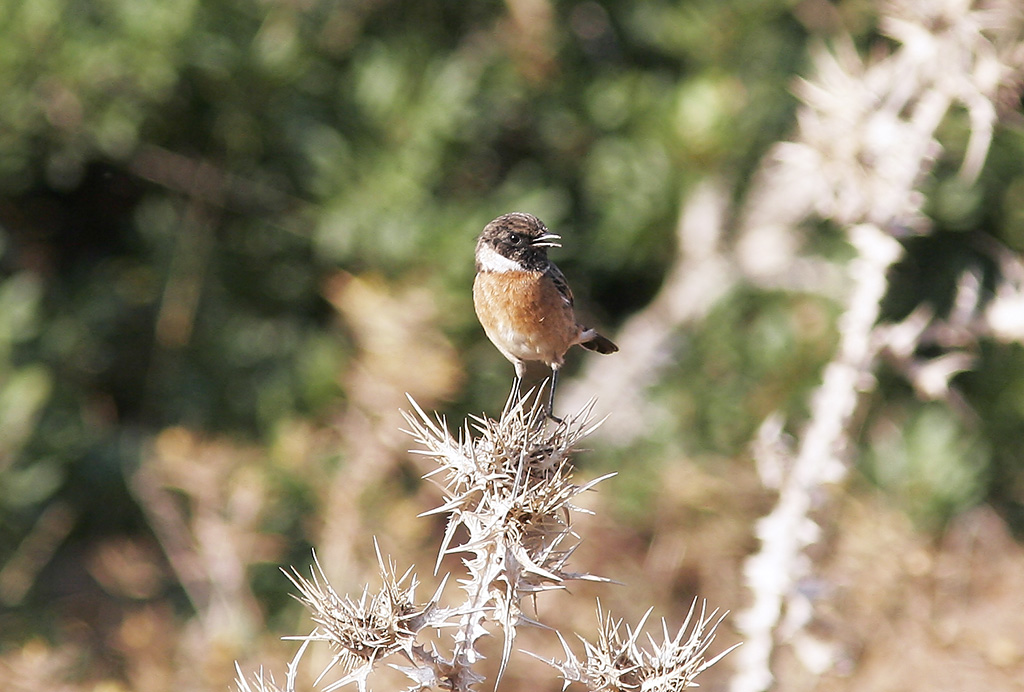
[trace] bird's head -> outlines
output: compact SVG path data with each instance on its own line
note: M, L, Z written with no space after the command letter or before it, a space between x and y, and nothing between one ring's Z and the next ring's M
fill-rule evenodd
M478 271L543 271L547 264L547 248L552 247L560 247L560 236L549 232L545 225L535 215L519 212L514 212L498 217L486 225L478 239L476 249L476 262Z

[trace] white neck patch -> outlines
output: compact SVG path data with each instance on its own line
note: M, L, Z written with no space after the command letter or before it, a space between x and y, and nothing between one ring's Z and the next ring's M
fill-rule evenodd
M481 270L491 272L500 273L523 270L522 266L514 260L505 257L499 253L487 244L481 244L478 250L476 259L479 263Z

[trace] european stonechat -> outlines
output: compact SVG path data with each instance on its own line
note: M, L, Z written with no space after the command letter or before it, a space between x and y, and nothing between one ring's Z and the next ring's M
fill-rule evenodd
M473 289L475 311L489 339L515 367L513 397L518 398L526 361L541 361L552 370L547 415L557 421L553 414L553 403L559 369L569 348L577 344L602 354L614 353L619 349L611 340L578 323L575 316L573 295L562 272L547 256L548 247L560 247L560 236L551 233L539 219L531 214L515 212L498 217L486 225L478 239L475 252L476 274Z

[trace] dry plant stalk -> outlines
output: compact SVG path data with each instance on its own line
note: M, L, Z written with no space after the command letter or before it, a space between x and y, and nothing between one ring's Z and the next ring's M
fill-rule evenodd
M969 117L970 135L960 172L966 184L973 182L984 163L1007 85L1019 86L1024 60L1022 8L1013 0L978 2L971 0L893 0L882 4L881 29L900 46L874 63L863 64L850 42L839 42L834 52L819 47L816 54L816 76L799 85L798 131L795 141L779 144L767 158L756 200L783 202L792 224L811 216L832 220L845 231L857 255L848 266L849 291L839 326L839 346L811 400L811 417L792 448L782 437L782 422L773 416L763 427L754 451L764 483L780 491L776 507L756 524L761 547L745 564L745 578L754 602L737 620L746 644L738 657L732 692L759 692L772 686L771 655L785 641L809 668L820 673L832 663L828 645L813 641L805 629L813 614L812 600L800 587L813 568L805 550L820 537L821 528L812 515L827 496L823 487L844 480L848 470L843 458L850 443L850 425L858 403L874 388L874 370L883 351L911 356L925 331L919 315L904 329L878 326L880 304L888 288L887 270L904 255L897 238L910 232L927 232L920 183L942 150L935 133L952 108L962 107ZM928 375L927 389L936 395L949 391L949 380L970 361L948 355L933 365L917 363L914 372ZM1012 305L1021 292L1017 285L996 291L1006 305ZM965 310L977 315L976 301ZM991 323L987 332L999 333Z
M389 664L412 680L409 690L444 690L468 692L482 682L480 642L494 627L501 630L503 646L495 688L507 668L518 626L539 624L522 613L523 601L576 580L609 581L591 574L570 571L566 564L580 540L571 527L572 514L585 511L572 502L613 473L582 484L574 484L571 460L576 444L601 424L592 420L593 401L558 425L548 424L545 399L532 392L518 401L509 401L499 420L473 417L453 437L443 418L426 414L410 396L414 411L403 413L411 436L424 448L416 452L436 461L438 468L427 475L443 489L444 503L427 514L447 513L449 521L437 556L463 552L467 576L459 581L466 598L457 606L440 605L446 576L427 602L416 601L417 578L409 570L400 576L394 563L376 552L383 586L375 593L366 588L357 600L334 592L317 560L308 578L293 570L289 575L316 626L310 634L291 638L302 642L280 687L263 669L248 679L238 670L237 687L240 692L295 691L298 666L309 645L326 641L336 653L313 685L333 671L342 675L322 689L331 692L354 682L361 691L368 688L368 676L386 659L397 658L401 664ZM721 618L703 606L696 613L696 601L678 633L671 637L664 622L661 644L649 637L646 648L637 641L650 610L635 628L620 634L621 622L599 612L600 628L598 644L584 642L585 658L578 658L560 635L566 661L542 658L558 671L567 685L576 681L592 691L635 690L681 690L694 685L694 678L728 653L704 659ZM420 632L453 629L451 652L447 655L419 641ZM464 542L456 543L456 535L465 535Z

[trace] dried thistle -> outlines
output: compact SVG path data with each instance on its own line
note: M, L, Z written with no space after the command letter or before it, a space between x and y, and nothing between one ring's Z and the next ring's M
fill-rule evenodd
M608 474L583 485L573 484L570 457L575 444L598 426L591 422L593 401L577 414L550 428L546 424L546 411L540 397L533 393L507 404L499 421L474 417L475 439L468 421L455 439L441 418L432 419L410 399L417 414L405 413L411 435L427 449L418 452L435 460L439 468L427 477L445 474L439 483L446 495L446 503L426 514L449 513L449 519L438 557L455 552L469 552L472 556L464 560L470 578L460 581L468 596L456 636L456 659L470 666L482 657L475 644L487 631L483 623L490 618L505 632L499 679L507 665L518 624L533 624L521 611L522 598L547 590L561 588L566 580L607 581L593 575L566 571L565 564L577 544L562 545L575 537L570 528L570 512L581 511L571 500L613 474ZM463 546L451 546L457 527L464 526L469 535Z
M571 460L576 444L599 425L591 420L593 402L555 426L548 423L546 403L534 392L507 404L499 420L475 417L452 436L443 417L427 415L410 396L413 412L403 412L411 434L425 449L418 451L439 465L430 475L445 493L442 505L424 514L448 513L449 519L438 557L463 551L467 577L459 581L467 597L454 609L438 605L444 582L425 604L415 601L416 577L409 571L399 576L394 563L383 559L377 548L382 585L375 593L366 588L358 599L341 596L332 589L316 556L308 578L293 570L288 574L317 627L308 635L289 638L302 642L289 666L284 688L261 670L247 681L239 669L236 684L239 692L295 692L298 664L310 644L327 642L337 651L314 684L336 669L344 670L342 677L322 689L331 692L353 682L365 692L369 675L385 658L398 657L405 663L390 665L413 681L408 692L432 689L469 692L484 679L475 669L483 656L477 644L495 624L503 630L502 656L495 686L501 681L519 625L538 625L522 613L522 599L563 586L569 580L609 581L593 575L569 571L565 564L580 540L571 529L572 514L582 511L572 500L613 473L583 484L574 484ZM595 689L680 690L693 684L694 677L722 657L703 661L719 621L702 610L688 637L683 640L696 606L673 639L664 627L664 642L644 647L637 645L637 635L627 628L625 640L619 636L620 623L602 619L599 645L587 645L587 663L574 658L563 640L567 662L554 664L568 681L608 681ZM454 648L447 656L418 642L422 630L454 627ZM459 526L467 532L465 543L453 544Z
M410 569L398 578L394 562L389 561L386 566L375 541L382 588L372 596L366 588L358 601L338 595L330 585L315 554L311 577L307 579L296 570L284 572L300 592L299 600L308 608L317 627L310 635L295 638L308 642L323 641L330 643L338 651L317 679L318 683L329 671L338 666L347 671L347 675L325 689L332 690L354 681L364 690L366 678L378 660L399 652L415 663L423 653L416 645L416 636L421 630L445 627L454 613L437 605L444 586L444 581L429 601L422 605L416 605L415 592L418 582Z
M714 639L717 627L724 618L724 614L716 620L717 610L706 614L706 603L702 603L700 614L687 636L697 603L695 598L687 615L675 636L670 635L666 622L662 619L662 639L659 644L648 634L646 648L639 643L640 634L652 610L647 611L634 630L626 625L624 637L621 632L622 621L603 613L599 602L597 612L600 630L596 644L579 637L586 651L583 660L577 657L564 639L559 635L566 659L562 661L541 659L559 671L567 687L570 682L582 683L590 692L614 692L636 690L647 692L677 692L697 685L694 681L699 674L716 663L739 644L706 661L704 656Z

